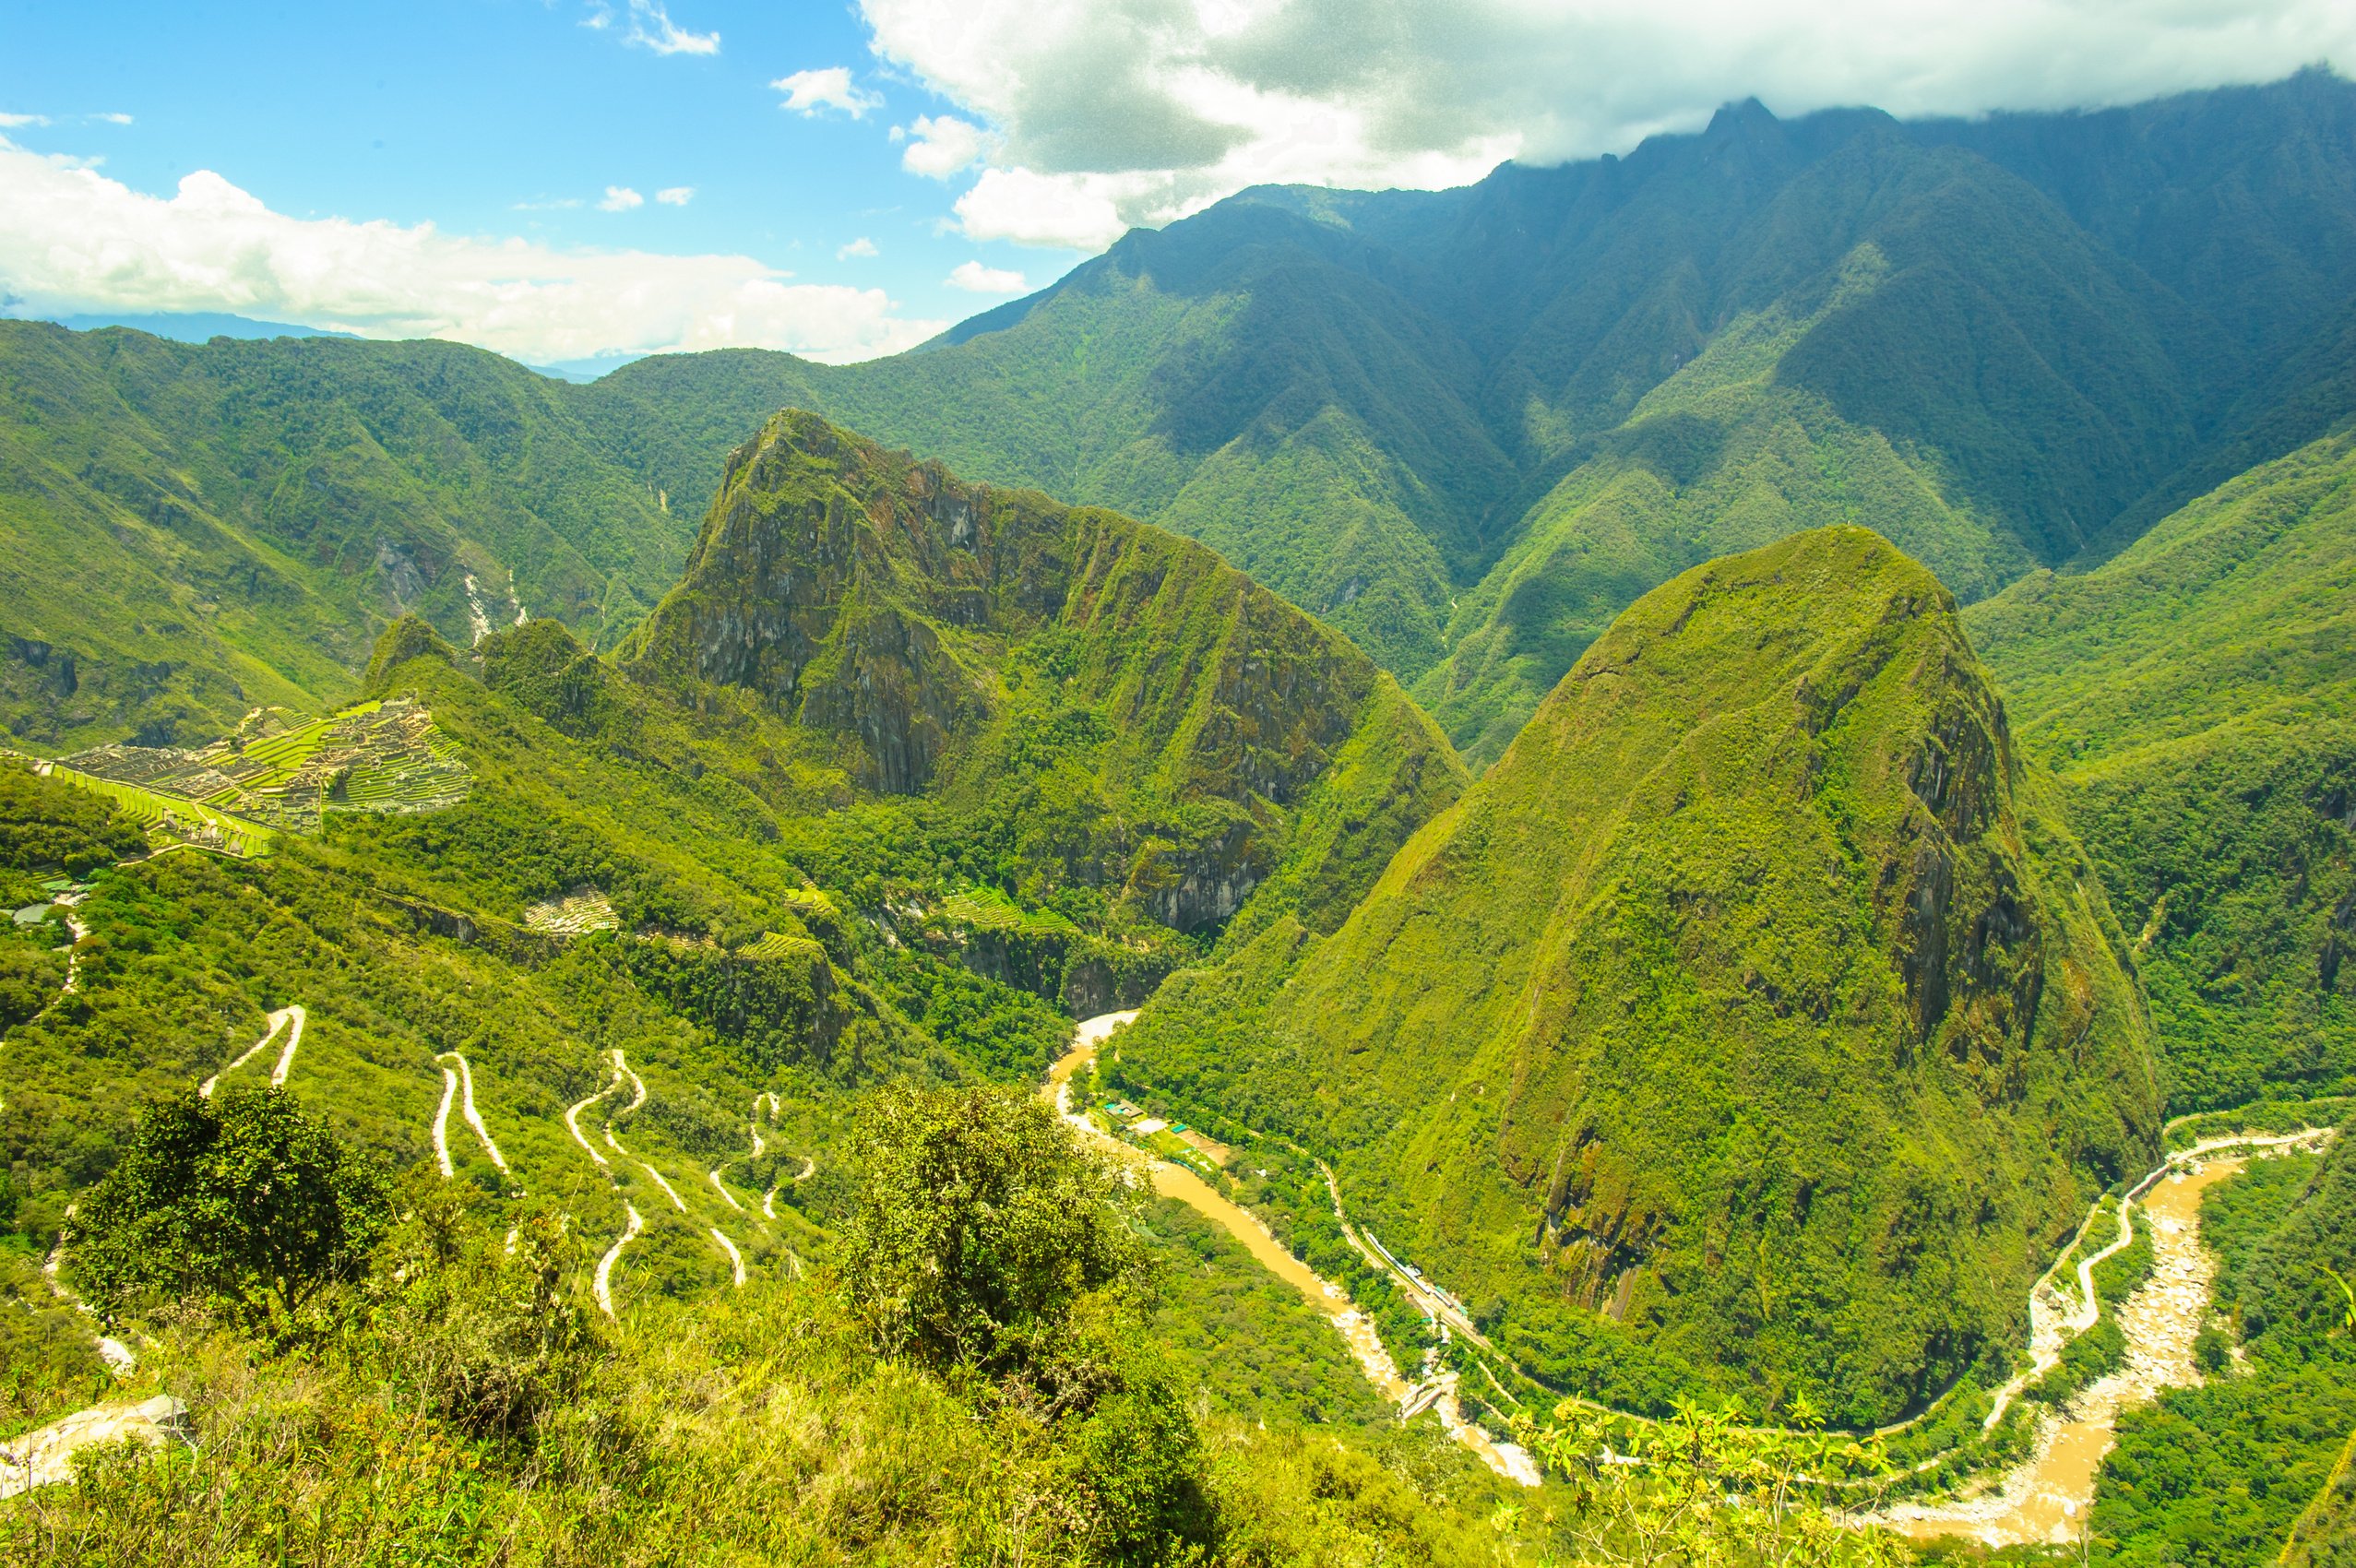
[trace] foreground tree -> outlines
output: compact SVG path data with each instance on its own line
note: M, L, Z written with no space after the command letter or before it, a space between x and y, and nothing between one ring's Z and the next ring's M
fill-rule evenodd
M866 1175L861 1205L847 1239L842 1269L854 1302L885 1350L913 1353L938 1365L965 1363L999 1375L1067 1324L1085 1296L1136 1281L1145 1258L1132 1221L1138 1196L1103 1159L1082 1147L1045 1105L1014 1091L941 1092L902 1087L882 1093L863 1123L858 1148Z
M85 1292L112 1318L147 1300L206 1299L244 1318L292 1317L321 1285L358 1275L389 1218L387 1183L375 1165L346 1146L280 1088L227 1090L216 1100L189 1092L153 1106L139 1123L121 1162L79 1201L65 1229L65 1253Z
M866 1174L860 1208L844 1243L842 1269L852 1304L880 1348L946 1372L946 1382L998 1416L1036 1425L1046 1453L998 1550L1005 1559L1144 1564L1198 1560L1213 1533L1203 1447L1182 1383L1155 1346L1147 1315L1147 1255L1135 1224L1142 1195L1110 1161L1085 1148L1044 1104L1014 1090L928 1091L904 1087L882 1092L863 1122L858 1150Z
M1790 1428L1753 1427L1735 1403L1712 1410L1681 1398L1671 1419L1651 1423L1565 1401L1542 1426L1524 1417L1516 1432L1568 1487L1576 1511L1577 1568L1713 1568L1755 1563L1766 1568L1900 1568L1915 1559L1901 1537L1844 1518L1846 1510L1870 1511L1884 1495L1893 1476L1877 1443L1822 1430L1817 1413L1803 1399L1789 1414Z

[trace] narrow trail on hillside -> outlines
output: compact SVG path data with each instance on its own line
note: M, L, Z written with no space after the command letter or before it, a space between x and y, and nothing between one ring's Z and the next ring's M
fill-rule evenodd
M1495 1473L1520 1485L1536 1487L1540 1479L1534 1460L1516 1445L1498 1443L1461 1416L1453 1372L1412 1382L1402 1375L1373 1324L1340 1288L1327 1281L1286 1250L1257 1218L1225 1197L1195 1172L1167 1160L1147 1159L1147 1172L1156 1193L1186 1204L1227 1231L1260 1264L1294 1289L1336 1327L1365 1378L1408 1419L1429 1408L1437 1411L1451 1438L1477 1455ZM1104 1039L1136 1016L1134 1010L1092 1017L1077 1025L1072 1048L1052 1066L1041 1092L1064 1120L1092 1143L1135 1158L1138 1152L1105 1133L1070 1104L1070 1079L1090 1061Z
M53 900L64 912L64 919L70 939L66 951L66 972L58 993L44 1005L36 1018L42 1016L77 991L79 983L79 944L91 934L90 929L76 913L73 906L79 901L81 894L68 894Z
M2031 1457L1974 1495L1944 1503L1899 1504L1861 1522L1893 1526L1919 1539L1964 1534L1991 1548L2035 1544L2065 1544L2080 1538L2088 1524L2102 1461L2114 1443L2121 1411L2150 1401L2167 1389L2203 1382L2192 1355L2193 1342L2208 1315L2216 1260L2200 1241L2201 1196L2209 1187L2243 1169L2249 1160L2296 1147L2319 1147L2330 1141L2333 1130L2320 1127L2291 1134L2210 1138L2173 1156L2117 1204L2122 1232L2111 1244L2077 1264L2078 1296L2073 1301L2053 1288L2051 1270L2032 1298L2033 1362L2050 1371L2070 1337L2094 1325L2102 1309L2092 1277L2095 1265L2133 1242L2135 1213L2140 1208L2154 1247L2151 1276L2114 1309L2126 1348L2120 1367L2082 1392L2060 1417L2044 1419ZM2043 1374L2035 1369L2006 1384L1998 1409Z
M611 1277L613 1269L625 1246L638 1236L643 1228L643 1219L633 1205L625 1202L627 1228L601 1257L593 1278L593 1293L598 1305L611 1320L616 1316L611 1296Z
M513 1174L479 1112L475 1102L470 1066L462 1053L454 1051L437 1054L436 1061L455 1062L460 1088L459 1104L463 1118L475 1134L490 1162L504 1174ZM450 1103L449 1097L446 1091L441 1118L446 1121ZM445 1068L446 1077L450 1069ZM440 1134L437 1123L437 1140Z
M271 1043L281 1030L292 1025L293 1036L280 1060L280 1071L273 1074L273 1085L283 1084L283 1068L291 1065L294 1040L298 1040L306 1015L300 1005L289 1006L266 1014L266 1033L236 1058L201 1084L198 1091L201 1098L212 1099L220 1078L235 1072Z

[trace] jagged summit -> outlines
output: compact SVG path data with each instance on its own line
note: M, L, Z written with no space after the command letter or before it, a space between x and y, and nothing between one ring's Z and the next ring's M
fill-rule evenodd
M943 468L860 439L807 412L786 411L733 454L683 580L624 651L625 665L644 681L747 691L831 751L861 788L883 795L932 794L970 806L1021 794L1031 811L1047 778L1079 797L1061 831L1029 834L1051 879L1102 887L1159 923L1191 930L1229 921L1261 886L1293 866L1316 885L1317 925L1330 926L1404 831L1460 786L1461 768L1440 736L1356 647L1257 586L1202 546L1101 509L1065 507L1035 492L964 483ZM1362 806L1335 824L1317 806L1339 790ZM1418 802L1408 821L1390 807Z

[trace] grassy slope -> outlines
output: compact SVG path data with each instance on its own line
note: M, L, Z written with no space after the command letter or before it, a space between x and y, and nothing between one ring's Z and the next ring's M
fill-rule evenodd
M41 323L0 322L1 522L14 544L0 576L0 613L17 640L0 653L0 722L43 750L139 732L158 741L218 733L259 703L315 710L344 687L385 624L412 609L461 646L472 636L468 574L492 625L514 620L509 592L531 613L559 616L589 637L625 631L675 576L692 526L663 512L652 489L605 457L557 385L492 354L446 343L365 343L322 339L183 345L122 330L76 334Z
M2356 438L2343 431L2250 471L2168 517L2119 556L2085 576L2034 576L1969 614L1973 636L2001 677L2025 747L2053 764L2127 928L2137 931L2172 1082L2172 1104L2186 1110L2236 1104L2275 1089L2326 1094L2356 1075L2355 969L2342 974L2339 956L2356 937L2351 831L2356 796Z
M2014 1335L2024 1287L2094 1189L2145 1159L2158 1123L2143 1010L2107 914L2036 770L2017 759L1946 594L1919 567L1863 529L1826 529L1697 569L1642 600L1593 647L1494 769L1407 846L1347 925L1291 968L1276 930L1221 976L1189 977L1124 1039L1124 1070L1217 1113L1240 1100L1336 1156L1354 1206L1391 1244L1462 1294L1525 1362L1565 1384L1658 1398L1698 1376L1779 1398L1801 1390L1844 1420L1886 1419Z

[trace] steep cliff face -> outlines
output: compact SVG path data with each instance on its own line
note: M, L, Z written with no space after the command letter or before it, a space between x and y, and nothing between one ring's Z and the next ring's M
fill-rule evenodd
M1834 528L1696 568L1642 599L1581 659L1493 769L1408 844L1342 930L1308 952L1236 1051L1315 1107L1301 1130L1335 1152L1353 1204L1393 1248L1466 1296L1525 1364L1588 1387L1624 1357L1661 1358L1656 1392L1687 1378L1779 1397L1797 1389L1853 1421L1897 1414L2017 1334L2028 1283L2097 1190L2148 1158L2158 1123L2146 1014L2090 870L2044 804L2049 783L2016 754L2000 703L1966 642L1951 599L1931 576L1870 531ZM1180 1053L1146 1037L1124 1048L1131 1070L1151 1075Z
M922 796L993 828L1010 880L1098 890L1140 918L1185 932L1229 922L1272 880L1312 891L1304 920L1329 930L1388 850L1461 788L1463 774L1445 742L1358 649L1190 542L1101 509L1064 507L1038 493L963 483L938 466L880 448L804 413L786 412L732 457L684 578L624 654L634 675L682 688L746 688L836 753L861 789L884 796ZM1344 832L1303 831L1339 814Z

